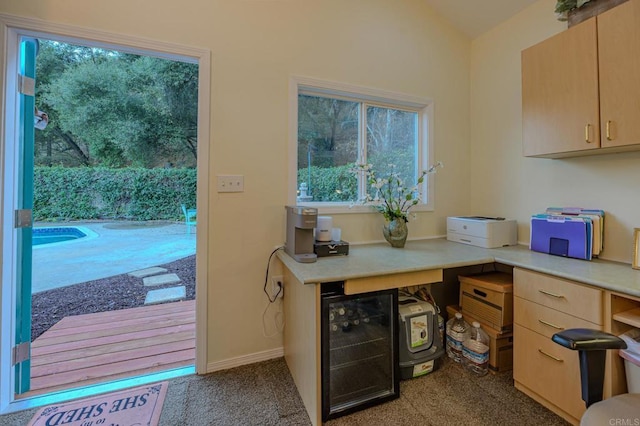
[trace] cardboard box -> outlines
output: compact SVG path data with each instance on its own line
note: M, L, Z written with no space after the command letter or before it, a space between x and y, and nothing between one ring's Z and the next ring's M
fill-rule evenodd
M481 328L490 336L489 369L492 373L507 371L513 369L513 332L501 332L490 327L488 324L484 323L479 319L471 315L462 312L464 320L471 324L473 321L477 321L481 324ZM455 306L451 305L446 307L449 319L453 318L456 312L461 312L460 306Z
M473 276L459 276L460 286L460 303L463 314L470 314L499 332L513 331L513 280L512 275L501 272L492 272Z

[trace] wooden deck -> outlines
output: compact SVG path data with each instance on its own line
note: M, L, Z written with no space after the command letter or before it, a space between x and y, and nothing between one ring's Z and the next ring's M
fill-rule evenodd
M65 317L34 341L31 348L31 390L20 397L26 397L108 381L193 365L195 361L195 301L191 300L108 312Z

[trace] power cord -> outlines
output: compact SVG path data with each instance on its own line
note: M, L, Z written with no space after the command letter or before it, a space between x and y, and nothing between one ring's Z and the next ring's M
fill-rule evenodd
M284 315L282 309L282 302L278 305L274 305L273 303L267 303L263 312L262 317L262 330L263 336L267 338L271 338L279 335L283 332L285 324ZM279 308L274 315L274 323L276 331L274 333L268 334L267 331L266 316L268 311L271 306L278 306Z
M267 289L269 273L270 266L273 255L278 251L284 248L284 246L280 246L273 250L269 256L267 264L265 279L264 283L263 290L267 297L270 303L274 303L278 298L278 297L283 290L283 288L281 285L278 291L274 296L272 300L271 296Z
M281 284L277 292L272 299L267 289L271 261L275 253L285 247L281 246L271 252L268 259L263 290L269 301L266 305L262 315L262 331L264 337L271 338L281 334L284 329L284 316L281 308L282 304L280 302L279 309L275 313L274 318L275 332L271 334L267 334L266 316L270 306L272 306L278 299L283 290L283 286Z

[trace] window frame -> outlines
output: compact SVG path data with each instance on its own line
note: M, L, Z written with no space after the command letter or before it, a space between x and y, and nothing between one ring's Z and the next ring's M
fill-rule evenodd
M298 98L300 94L341 99L363 103L362 109L371 106L398 109L418 113L418 143L417 166L418 170L425 170L433 162L434 140L434 100L406 94L365 87L298 76L292 76L290 80L289 95L290 122L289 131L289 177L287 199L289 205L297 205L317 208L320 214L347 213L364 213L375 212L371 205L358 202L322 202L318 201L298 203L296 198L297 192L298 157L297 153L298 145ZM434 211L434 188L432 176L426 174L423 185L422 202L412 207L412 211ZM359 138L367 138L362 128L364 121L360 121Z

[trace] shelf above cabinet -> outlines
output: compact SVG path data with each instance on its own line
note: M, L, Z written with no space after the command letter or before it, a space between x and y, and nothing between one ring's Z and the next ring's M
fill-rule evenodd
M640 307L617 313L613 315L613 319L619 322L629 325L633 327L640 328Z

